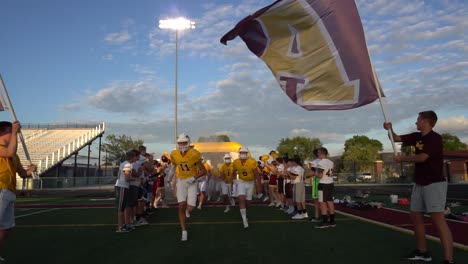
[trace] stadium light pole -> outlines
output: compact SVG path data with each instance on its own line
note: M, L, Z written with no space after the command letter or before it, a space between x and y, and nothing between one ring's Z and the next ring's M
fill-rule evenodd
M174 125L174 141L177 147L178 123L178 38L178 34L180 30L192 29L195 28L195 22L182 17L177 18L163 20L159 20L159 28L164 29L168 29L175 30L176 35L175 42L175 87L174 94L175 106L174 110L175 114Z

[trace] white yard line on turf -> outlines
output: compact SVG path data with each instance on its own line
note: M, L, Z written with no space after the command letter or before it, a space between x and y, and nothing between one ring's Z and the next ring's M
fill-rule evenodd
M45 210L31 213L29 214L20 215L15 217L15 218L19 218L33 215L47 212L61 209L59 208L53 208L51 209Z
M340 210L335 210L335 213L336 212L343 215L356 219L369 223L384 227L404 233L412 235L414 235L414 232L410 230L392 225L383 223L381 222L372 220L343 212L339 211ZM455 248L462 249L460 250L468 251L468 245L466 245L459 243L454 242L453 244ZM426 238L432 241L440 243L440 239L437 237L429 235L426 234Z

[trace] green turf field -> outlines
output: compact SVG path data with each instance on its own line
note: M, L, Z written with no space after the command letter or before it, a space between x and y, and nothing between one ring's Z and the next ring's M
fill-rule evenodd
M414 247L414 241L411 235L338 215L336 229L313 229L314 224L303 221L291 220L284 212L264 206L253 206L248 209L249 229L243 229L237 206L228 214L223 213L224 207L211 207L194 212L189 222L189 242L180 242L180 230L177 220L177 212L175 208L161 209L151 215L148 226L138 227L136 231L128 233L115 233L116 210L112 208L48 209L17 209L16 227L7 243L5 257L9 263L21 264L42 263L101 263L160 263L168 262L172 264L185 263L279 263L283 264L292 263L363 263L395 264L412 262L401 259ZM429 249L433 252L434 263L438 263L442 258L440 244L428 240ZM468 252L460 249L455 249L455 255L458 263L468 263ZM313 212L313 208L309 208L309 212Z

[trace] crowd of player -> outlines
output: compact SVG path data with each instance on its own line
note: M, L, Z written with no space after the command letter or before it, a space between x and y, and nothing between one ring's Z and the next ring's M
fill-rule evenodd
M314 150L313 154L317 158L308 164L303 164L302 160L297 156L290 158L286 156L281 157L274 151L260 157L258 161L252 158L247 147L241 147L238 151L238 158L233 160L229 153L223 154L223 163L215 167L190 145L190 139L188 135L180 134L177 140L177 149L172 151L170 155L164 152L160 159L154 159L153 155L146 153L146 147L140 146L138 150L131 150L126 153L126 159L120 164L118 178L115 185L118 214L118 227L116 232L123 233L131 231L139 226L148 224L147 217L151 212L152 208L167 207L165 199L166 187L171 190L178 203L178 217L182 232L181 241L188 241L188 233L186 227L186 222L194 208L202 209L206 200L214 199L225 206L224 214L230 212L232 208L237 202L244 229L249 227L247 208L250 201L256 198L266 203L270 201L268 206L282 210L296 220L306 220L319 223L316 228L336 227L333 200L334 185L332 176L333 170L333 163L327 157L328 153L327 149L322 147ZM306 206L306 188L311 188L314 207L313 217L309 218Z

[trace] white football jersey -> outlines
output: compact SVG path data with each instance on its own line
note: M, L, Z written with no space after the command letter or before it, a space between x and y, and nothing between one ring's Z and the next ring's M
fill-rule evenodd
M320 183L324 183L326 184L333 183L333 176L332 178L334 164L331 160L327 159L322 159L318 162L317 167L318 168L323 170L323 175L321 179L320 178Z

